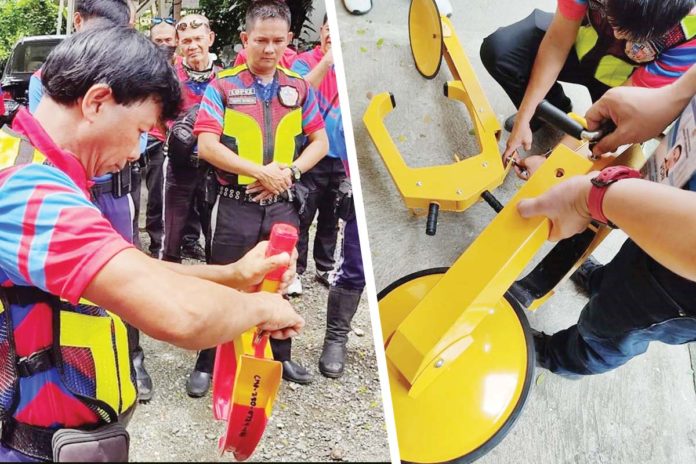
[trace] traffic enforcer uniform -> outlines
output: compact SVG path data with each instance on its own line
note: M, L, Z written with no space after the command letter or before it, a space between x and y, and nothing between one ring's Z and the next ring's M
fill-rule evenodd
M319 112L314 92L300 75L279 66L271 83L264 85L251 73L246 64L220 72L206 90L194 129L194 134L208 132L220 135L220 142L244 159L260 165L266 165L275 162L290 166L302 151L307 135L324 128L324 123ZM257 179L216 169L217 193L212 211L210 257L211 264L227 264L238 260L259 242L268 239L272 225L278 221L299 226L299 216L295 205L287 194L274 196L260 203L251 201L253 196L246 193L246 187ZM290 361L290 340L271 340L275 358L281 361ZM195 370L211 373L214 350L201 353Z
M606 0L558 0L558 14L569 20L581 22L574 44L558 76L559 81L579 84L588 88L592 101L596 101L610 88L622 85L630 78L632 85L640 87L661 87L679 78L696 60L696 15L689 14L662 36L642 43L636 43L616 38L607 15ZM501 85L516 107L520 106L529 82L532 67L540 45L554 15L535 9L527 18L508 26L500 28L484 39L480 52L482 62L493 78ZM546 99L565 111L571 110L571 102L557 81L546 94Z
M81 293L103 266L116 254L132 245L120 236L89 200L89 186L84 170L75 157L58 148L26 110L21 110L14 122L15 133L6 127L0 131L0 228L4 231L0 243L0 419L2 426L0 445L0 460L52 460L52 439L55 432L62 428L91 429L118 422L127 423L137 398L126 327L119 317L81 298Z

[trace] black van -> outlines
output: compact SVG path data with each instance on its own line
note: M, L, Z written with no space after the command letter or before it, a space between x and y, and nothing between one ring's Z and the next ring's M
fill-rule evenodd
M14 46L5 67L0 84L5 105L5 114L0 116L0 125L10 122L20 105L28 106L28 91L29 81L33 73L39 69L55 46L66 37L62 35L29 36L20 39Z

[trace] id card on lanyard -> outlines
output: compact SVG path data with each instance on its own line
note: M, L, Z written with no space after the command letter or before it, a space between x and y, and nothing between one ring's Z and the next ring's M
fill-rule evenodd
M645 179L679 188L684 187L696 173L696 96L689 103L680 116L673 124L664 138L657 147L644 166L641 172Z

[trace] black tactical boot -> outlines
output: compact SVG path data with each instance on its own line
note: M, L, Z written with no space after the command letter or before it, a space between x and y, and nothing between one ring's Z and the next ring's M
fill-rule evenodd
M327 308L327 326L322 353L319 362L319 370L325 376L331 378L337 378L343 375L345 365L346 347L352 319L357 309L362 292L363 291L338 287L330 287Z
M215 347L210 349L206 349L199 352L194 369L189 376L186 387L188 396L195 398L199 398L205 396L210 387L216 351Z

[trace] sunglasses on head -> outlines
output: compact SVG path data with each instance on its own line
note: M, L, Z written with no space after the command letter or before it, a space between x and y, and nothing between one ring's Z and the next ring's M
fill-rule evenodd
M200 21L197 19L193 19L190 23L184 22L179 22L175 28L179 31L185 31L189 26L193 29L196 29L204 25L208 26L208 23L204 21Z
M164 22L168 24L174 26L175 22L174 18L170 17L165 18L159 17L156 17L152 18L152 25L158 25Z

